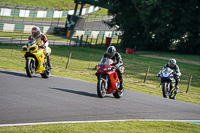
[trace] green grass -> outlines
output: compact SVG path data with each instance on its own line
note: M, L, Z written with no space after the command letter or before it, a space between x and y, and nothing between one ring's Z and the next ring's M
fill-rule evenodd
M168 121L170 122L152 121L128 121L124 122L118 122L98 123L80 123L64 124L60 124L40 125L30 126L10 127L0 127L0 132L3 133L54 133L102 133L128 133L132 132L137 133L184 133L196 133L200 131L200 126L197 124L193 124L180 122L176 122Z
M52 65L53 63L52 75L54 75L82 80L94 83L98 83L95 75L96 70L94 70L95 66L97 65L105 51L106 51L106 47L98 48L69 48L65 46L52 46ZM156 77L156 75L168 61L168 60L146 57L138 55L129 55L121 53L123 60L125 69L124 76L123 74L125 85L125 89L128 90L144 93L148 94L162 97L162 92L160 87L159 89L160 79ZM177 99L178 100L198 104L200 104L200 92L199 88L200 84L200 75L199 77L200 67L197 65L193 65L188 63L178 62L180 68L182 73L181 80L179 86L180 88L178 92ZM2 45L0 51L0 69L7 70L24 71L25 61L21 52L21 46L10 46ZM193 80L188 93L185 93L188 85L188 81L191 75L193 76ZM70 60L69 69L67 70L65 69L68 58L70 52L72 52L72 59ZM150 65L150 69L146 83L143 83L146 72ZM191 59L191 55L185 55L185 59ZM174 54L173 57L177 59L179 56ZM103 48L105 50L99 50ZM196 58L200 58L197 55Z
M33 6L40 7L55 8L59 8L65 10L69 10L73 9L75 4L74 5L74 0L56 0L56 3L55 0L42 0L44 1L38 0L31 1L29 0L19 0L21 1L17 0L0 0L0 2L8 4L24 5L26 5L30 7L35 7Z

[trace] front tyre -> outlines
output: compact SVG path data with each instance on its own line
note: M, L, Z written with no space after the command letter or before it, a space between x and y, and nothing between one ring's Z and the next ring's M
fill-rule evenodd
M26 62L26 72L29 77L32 78L35 72L34 62L35 61L31 59L27 59Z
M165 98L169 97L168 96L167 83L166 82L162 84L162 89L163 97Z
M99 78L97 85L97 93L100 98L101 98L105 97L106 93L106 87L105 89L106 85L106 84L104 80L100 79Z

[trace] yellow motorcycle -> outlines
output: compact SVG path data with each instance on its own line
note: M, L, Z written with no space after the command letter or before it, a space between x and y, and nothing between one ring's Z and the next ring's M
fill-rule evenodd
M49 78L49 77L51 73L51 68L49 66L47 62L47 59L44 52L44 49L42 49L42 46L38 46L37 41L33 40L29 40L27 44L26 45L22 47L22 51L24 54L24 55L26 62L26 67L25 67L27 75L31 78L32 78L35 73L40 73L43 79L44 78ZM51 49L48 47L49 54L51 53Z

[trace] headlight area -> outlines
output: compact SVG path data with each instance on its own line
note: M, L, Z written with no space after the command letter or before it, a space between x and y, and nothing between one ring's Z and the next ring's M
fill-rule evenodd
M29 49L29 51L33 51L38 47L33 47Z
M27 48L25 47L22 48L23 51L27 51Z

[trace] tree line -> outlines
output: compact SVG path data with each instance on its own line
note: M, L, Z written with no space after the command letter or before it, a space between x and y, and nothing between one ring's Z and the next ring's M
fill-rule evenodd
M184 53L196 54L200 54L200 0L99 0L99 4L101 5L109 4L108 14L114 16L112 20L105 22L111 27L118 26L117 30L122 31L122 43L121 45L123 49L128 48L133 48L137 47L137 49L142 50L168 51L170 47L174 47L178 51Z

